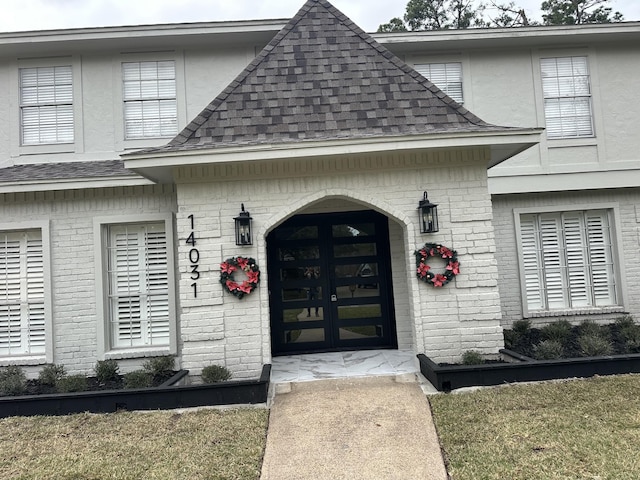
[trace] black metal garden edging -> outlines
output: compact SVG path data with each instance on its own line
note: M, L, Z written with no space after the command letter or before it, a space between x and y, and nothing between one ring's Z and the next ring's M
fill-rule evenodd
M63 415L82 412L107 413L122 410L157 410L203 406L239 404L254 404L267 402L271 365L267 364L263 366L259 379L229 381L212 384L194 385L175 385L189 372L183 369L162 385L158 387L135 389L113 390L6 397L0 398L0 417L44 415Z
M584 378L596 375L609 375L631 373L640 373L640 354L619 355L538 361L518 354L503 348L500 353L514 358L515 363L502 363L475 365L452 365L440 366L423 354L417 354L421 372L438 390L445 392L464 387L477 386L489 386L515 382L539 381L579 377Z

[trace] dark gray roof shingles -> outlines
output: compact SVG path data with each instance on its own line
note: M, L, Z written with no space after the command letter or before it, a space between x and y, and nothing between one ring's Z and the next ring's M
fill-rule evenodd
M40 164L18 165L0 169L0 183L17 182L23 183L45 181L68 180L84 178L95 178L131 176L138 176L135 172L125 169L123 160L113 160L111 161L94 161Z
M237 78L167 145L133 153L156 153L233 146L292 143L296 142L452 132L504 131L510 128L489 125L454 101L433 84L396 57L325 0L308 0L301 9Z

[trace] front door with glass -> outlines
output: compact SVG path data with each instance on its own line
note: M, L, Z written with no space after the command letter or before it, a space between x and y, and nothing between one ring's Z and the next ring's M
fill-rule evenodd
M367 348L394 348L397 344L392 299L388 226L387 218L373 211L364 211L337 214L301 215L294 217L273 231L268 238L268 259L272 344L273 355Z

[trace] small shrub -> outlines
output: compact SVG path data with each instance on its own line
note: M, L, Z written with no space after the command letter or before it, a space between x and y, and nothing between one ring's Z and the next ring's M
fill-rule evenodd
M88 388L87 380L86 376L81 374L66 376L58 380L56 387L58 392L62 393L79 392L86 391Z
M636 353L640 351L640 325L636 324L631 316L626 315L615 320L615 324L619 331L620 339L624 347L626 353Z
M617 318L614 323L622 330L635 327L637 326L632 316L630 315L624 315L622 316Z
M504 340L505 344L505 348L509 349L513 349L516 345L519 338L520 338L513 330L509 330L505 329L503 332Z
M566 320L559 320L546 326L541 329L542 337L546 340L551 340L564 344L567 340L571 334L572 328L573 328L570 322Z
M111 359L97 361L94 367L94 371L96 376L97 381L102 384L119 380L119 367L116 360Z
M610 340L599 334L594 335L592 334L583 334L579 337L578 341L582 355L588 357L595 356L610 355L613 350L613 346Z
M66 376L66 372L63 365L47 364L42 369L39 373L38 379L40 384L43 385L55 387L60 380Z
M520 336L527 334L531 328L531 324L530 320L526 319L522 319L520 320L514 321L511 328L513 332Z
M143 364L143 369L150 374L153 378L161 378L169 376L172 374L174 368L175 358L170 355L165 356L155 357L150 359Z
M140 388L144 388L152 386L153 378L151 374L146 370L137 370L128 373L124 375L123 380L124 388L129 389Z
M582 336L602 336L602 330L601 326L594 321L587 319L582 322L579 326L580 334Z
M462 363L465 365L476 365L483 364L485 361L483 357L480 352L472 350L468 350L463 353L462 358Z
M544 340L537 344L534 348L534 358L541 360L552 360L557 359L562 357L563 353L563 348L562 343L556 340Z
M231 372L225 366L215 365L210 365L203 368L202 373L202 378L203 382L208 384L220 382L228 380L232 377Z
M13 365L12 366L8 366L0 370L0 394L7 396L16 396L25 393L27 380L24 372L21 367Z

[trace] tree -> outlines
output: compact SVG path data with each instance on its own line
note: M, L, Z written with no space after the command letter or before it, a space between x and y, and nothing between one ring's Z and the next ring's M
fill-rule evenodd
M499 13L495 18L491 18L488 24L489 26L502 27L528 26L532 25L536 25L536 23L529 20L523 8L516 6L513 1L506 4L498 4L491 0L490 1L492 7L496 9Z
M431 30L468 28L474 26L485 26L482 16L483 4L477 8L473 8L474 0L409 0L403 20L398 17L391 19L390 23L379 25L378 32L387 32Z
M606 23L619 22L623 20L623 15L619 12L612 13L612 8L608 7L610 0L544 0L541 6L543 22L547 25L574 25L596 23Z

